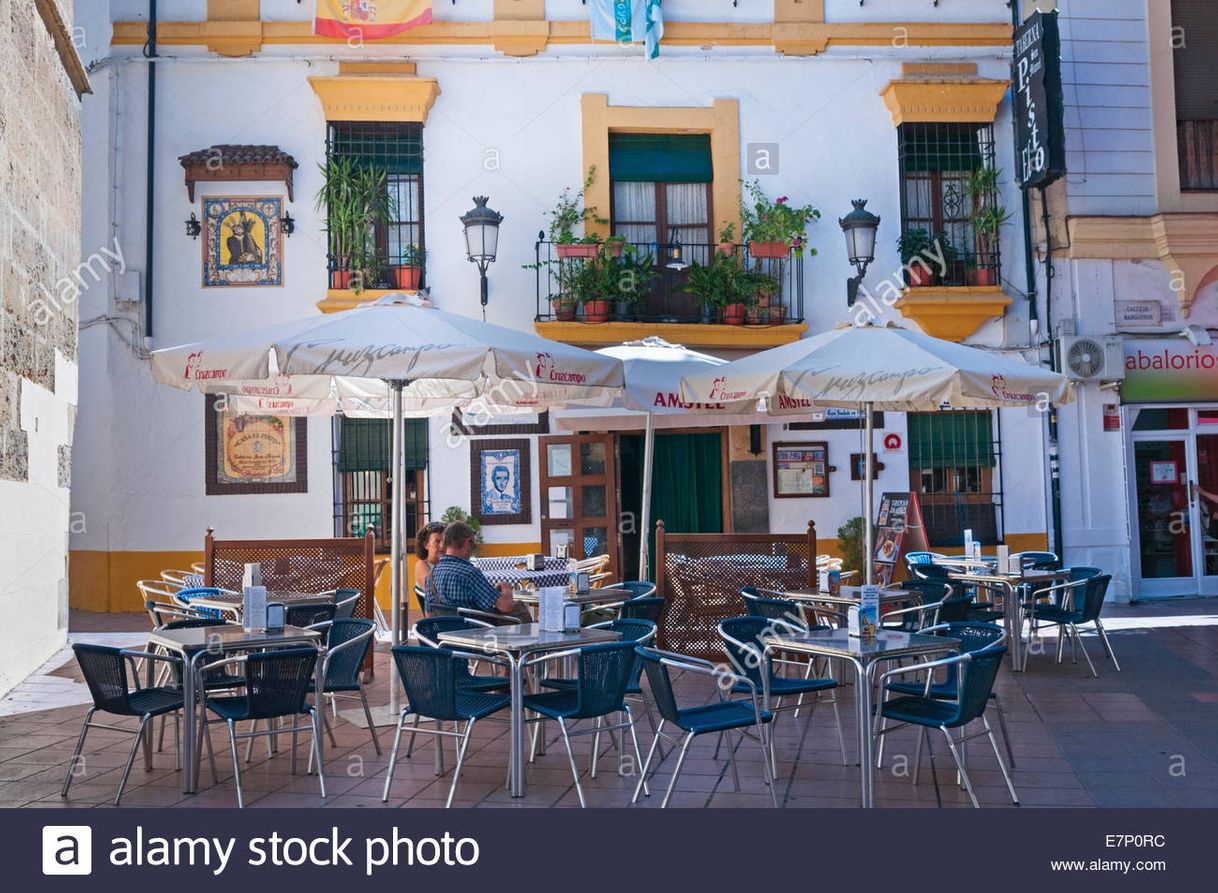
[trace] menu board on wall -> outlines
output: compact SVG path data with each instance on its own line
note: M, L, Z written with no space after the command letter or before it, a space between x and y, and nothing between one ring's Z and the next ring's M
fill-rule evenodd
M773 443L773 484L775 497L829 497L828 442L811 442L807 443Z
M874 559L876 580L882 585L889 585L900 577L904 557L908 552L928 550L928 545L918 495L912 492L899 493L884 493L881 498L875 529L875 546Z

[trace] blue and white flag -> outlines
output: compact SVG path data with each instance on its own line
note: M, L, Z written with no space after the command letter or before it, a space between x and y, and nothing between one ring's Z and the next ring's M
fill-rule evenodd
M659 47L663 34L663 23L661 0L591 0L590 7L591 35L594 40L608 40L623 44L644 41L648 60L659 56Z

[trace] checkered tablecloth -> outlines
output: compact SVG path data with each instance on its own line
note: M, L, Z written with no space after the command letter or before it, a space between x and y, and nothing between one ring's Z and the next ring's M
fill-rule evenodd
M497 557L473 558L472 563L485 573L518 570L517 565L523 565L527 556L495 556ZM545 560L545 570L551 572L565 570L567 563L566 559L547 556Z
M483 574L494 584L505 582L511 584L514 589L520 588L526 582L537 588L555 586L567 586L569 575L565 568L561 570L530 571L514 569L489 570L482 567Z

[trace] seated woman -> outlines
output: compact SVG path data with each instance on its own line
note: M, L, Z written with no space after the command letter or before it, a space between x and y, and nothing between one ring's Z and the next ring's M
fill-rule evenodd
M428 592L427 581L443 553L442 540L445 525L439 522L432 522L423 527L417 535L415 552L417 559L414 569L414 586L416 594L419 598L425 614L430 614L426 593Z

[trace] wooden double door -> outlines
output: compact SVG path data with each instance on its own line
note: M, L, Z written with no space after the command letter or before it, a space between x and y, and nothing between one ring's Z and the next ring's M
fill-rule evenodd
M540 479L542 552L553 555L564 545L569 555L577 559L607 554L610 558L609 570L616 578L620 573L620 553L618 533L617 446L613 434L581 434L580 435L540 437Z

